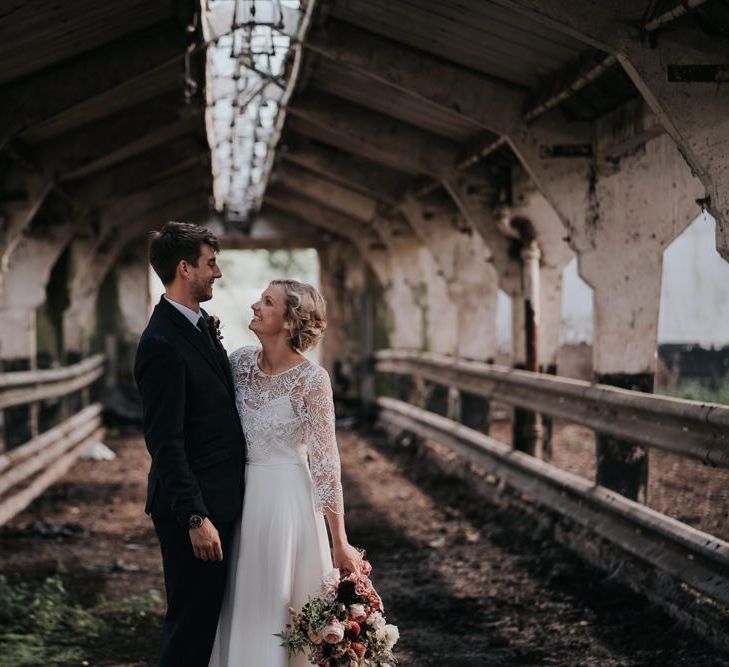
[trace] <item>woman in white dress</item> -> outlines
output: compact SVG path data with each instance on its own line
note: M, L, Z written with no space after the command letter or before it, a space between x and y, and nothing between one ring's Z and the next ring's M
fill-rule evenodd
M276 635L286 628L289 606L298 609L317 592L323 575L335 567L359 572L362 555L348 543L345 529L339 457L335 436L334 415L330 378L325 370L300 354L315 345L326 327L325 301L314 287L294 281L280 280L272 282L252 307L253 317L249 327L260 340L262 348L242 347L230 355L238 409L248 445L243 512L228 559L229 576L209 667L289 667L309 664L302 655L290 660ZM332 537L332 559L324 515Z

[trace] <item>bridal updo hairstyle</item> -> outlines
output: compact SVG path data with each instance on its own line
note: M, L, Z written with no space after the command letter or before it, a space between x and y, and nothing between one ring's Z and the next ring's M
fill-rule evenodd
M274 280L269 284L281 286L285 294L286 300L285 320L292 325L289 341L293 349L300 352L304 352L314 347L320 340L326 328L326 303L317 289L311 285L293 280Z

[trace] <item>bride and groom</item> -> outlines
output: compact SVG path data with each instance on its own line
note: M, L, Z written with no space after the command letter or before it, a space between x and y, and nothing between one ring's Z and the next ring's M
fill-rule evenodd
M150 514L161 546L167 603L162 632L160 664L165 667L276 667L308 664L303 656L289 659L277 636L287 623L289 607L300 608L318 589L323 574L335 567L359 572L362 556L346 539L331 387L327 372L301 355L319 340L326 326L325 302L314 287L291 280L274 280L254 305L250 328L261 341L261 348L243 347L228 356L220 341L216 325L199 304L212 298L213 284L222 274L215 260L220 244L206 229L191 224L171 222L151 236L150 263L166 288L140 340L133 370L142 400L145 442L152 458L148 480L146 512ZM333 540L331 553L324 516Z

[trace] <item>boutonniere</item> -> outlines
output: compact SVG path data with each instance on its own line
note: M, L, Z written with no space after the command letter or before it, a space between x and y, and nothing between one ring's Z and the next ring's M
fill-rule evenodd
M214 315L210 315L208 319L208 324L211 336L219 341L223 340L223 336L221 332L222 325L220 319Z

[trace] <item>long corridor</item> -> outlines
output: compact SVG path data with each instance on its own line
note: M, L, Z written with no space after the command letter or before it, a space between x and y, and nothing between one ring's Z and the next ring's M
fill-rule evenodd
M475 477L472 487L443 471L460 466L432 445L391 446L380 434L341 430L339 439L342 456L349 535L353 543L366 548L374 567L373 578L385 602L388 617L402 629L398 655L402 665L461 667L495 665L723 665L729 662L701 640L677 630L672 620L611 579L610 574L595 571L561 547L528 516L490 503L474 491L484 482ZM50 576L61 581L72 603L100 618L103 624L91 634L82 625L60 639L47 638L45 659L35 664L154 665L164 595L158 547L149 521L142 511L146 452L141 438L127 435L107 442L118 456L114 461L81 461L60 481L0 531L0 570L11 582L19 580L38 586Z

